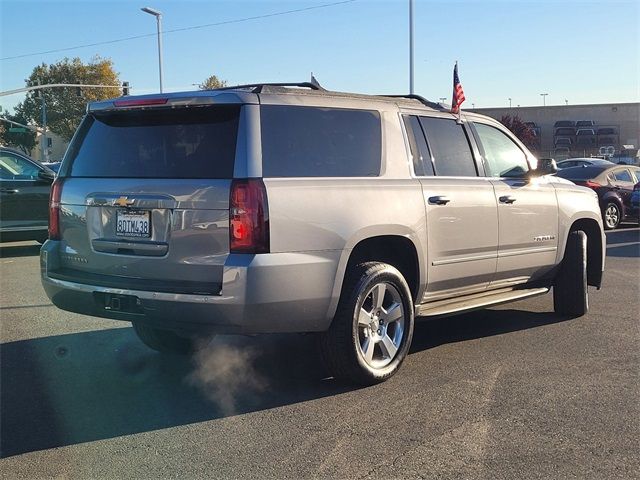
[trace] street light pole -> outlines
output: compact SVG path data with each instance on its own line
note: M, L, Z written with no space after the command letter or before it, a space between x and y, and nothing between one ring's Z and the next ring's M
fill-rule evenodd
M512 98L510 97L508 98L509 102L509 108L512 108Z
M546 96L550 95L547 93L542 93L539 95L543 97L543 106L546 106Z
M157 23L157 33L158 49L159 67L159 71L160 93L164 92L163 91L163 68L162 45L162 26L161 22L162 16L162 12L156 10L149 7L144 7L140 9L146 13L150 14L156 17Z
M413 9L414 0L409 0L409 52L410 60L409 64L410 88L410 94L414 94L414 32Z

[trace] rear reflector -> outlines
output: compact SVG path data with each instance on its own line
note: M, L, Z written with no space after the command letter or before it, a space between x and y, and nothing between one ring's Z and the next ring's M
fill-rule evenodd
M168 102L168 98L152 98L150 99L136 99L118 100L114 101L114 105L117 107L148 106L159 105L163 105Z
M266 190L262 179L237 179L232 181L230 194L229 219L230 253L268 253L270 248L269 233L268 207Z
M60 205L63 182L62 178L56 178L53 183L50 191L49 214L49 226L48 231L50 240L61 240L60 221L59 217L60 211Z

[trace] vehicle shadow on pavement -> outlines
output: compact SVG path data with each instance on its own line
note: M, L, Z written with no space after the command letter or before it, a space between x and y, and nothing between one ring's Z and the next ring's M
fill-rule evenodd
M118 328L4 343L0 351L2 369L0 385L0 458L29 452L207 421L341 394L359 388L326 378L326 373L320 365L317 344L313 335L269 335L254 337L217 337L200 353L191 357L161 355L146 348L135 336L131 328ZM415 331L412 353L440 345L541 326L562 320L553 314L510 310L487 310L449 318L419 322Z
M27 256L38 256L40 251L41 245L36 243L30 244L25 245L24 243L17 244L5 243L0 243L0 258L24 257Z
M419 319L416 324L410 354L436 347L440 345L487 337L539 327L565 321L565 318L550 312L535 312L510 309L498 310L486 309L449 317L434 319Z
M319 366L314 337L305 335L268 335L257 337L222 337L196 357L163 355L150 350L139 341L131 328L118 328L4 343L0 350L2 373L0 380L0 458L46 449L206 421L339 394L356 388L322 378L327 376Z

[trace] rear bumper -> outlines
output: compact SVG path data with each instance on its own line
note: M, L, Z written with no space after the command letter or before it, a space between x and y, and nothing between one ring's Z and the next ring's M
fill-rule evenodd
M48 241L42 246L40 258L42 284L48 296L58 308L86 315L129 321L137 321L162 328L192 332L254 334L258 333L309 332L327 330L331 320L328 315L340 251L251 255L231 254L225 262L221 293L217 295L184 294L119 288L115 285L109 286L80 283L53 278L48 274L59 268L58 242ZM104 295L135 297L136 308L125 311L105 308Z

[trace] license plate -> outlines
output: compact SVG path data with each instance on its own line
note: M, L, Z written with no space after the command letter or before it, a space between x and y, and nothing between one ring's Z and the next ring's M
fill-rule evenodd
M151 237L151 231L150 212L148 211L137 212L123 211L116 211L116 235L119 236L145 238Z

